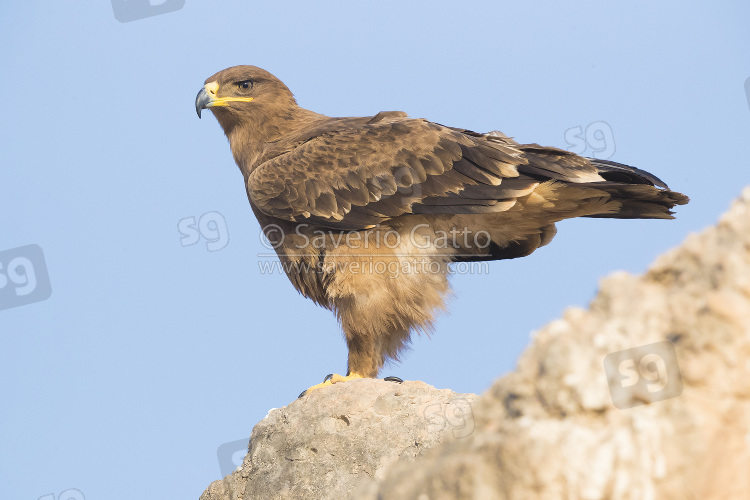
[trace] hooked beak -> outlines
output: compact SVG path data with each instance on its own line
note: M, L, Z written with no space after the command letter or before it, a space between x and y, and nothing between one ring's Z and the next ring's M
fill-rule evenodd
M201 111L208 108L212 107L218 85L214 84L209 90L209 84L207 84L197 93L195 104L195 108L199 118L201 118Z
M230 102L250 102L255 99L252 97L217 97L217 92L219 88L219 84L216 82L211 82L204 85L204 87L198 92L195 103L196 111L200 119L202 109L206 109L221 106L228 106Z

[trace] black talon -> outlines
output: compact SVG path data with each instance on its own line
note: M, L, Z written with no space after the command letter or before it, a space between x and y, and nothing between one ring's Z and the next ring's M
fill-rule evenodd
M389 376L382 379L385 381L387 381L401 383L404 381L401 378L393 376Z
M329 374L324 378L323 382L325 382L333 378L333 374ZM298 397L298 399L303 397L307 392L307 390L304 390Z

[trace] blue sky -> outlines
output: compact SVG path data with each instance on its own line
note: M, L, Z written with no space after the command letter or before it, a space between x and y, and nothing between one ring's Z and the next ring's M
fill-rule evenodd
M2 96L0 190L0 265L17 270L0 289L0 499L76 498L196 498L220 473L218 446L247 438L255 423L328 373L345 371L346 348L333 315L299 296L284 276L261 274L257 254L266 252L226 140L211 113L197 120L193 101L205 78L232 64L254 64L273 72L289 86L302 106L333 116L366 115L397 109L444 124L481 131L500 130L522 142L581 149L650 171L693 199L673 221L572 220L561 223L554 242L527 258L490 264L489 273L456 276L450 314L440 318L433 339L417 338L401 363L382 372L462 392L483 392L498 376L512 370L531 333L572 305L585 306L596 292L598 279L618 269L641 273L657 255L715 221L750 179L750 111L744 84L750 75L748 3L648 2L427 2L243 2L188 0L179 10L124 23L116 21L110 1L3 3L0 7L0 89ZM29 270L48 276L51 293L45 301L42 282L23 305L15 302ZM137 18L137 0L124 7ZM42 249L44 268L31 244Z

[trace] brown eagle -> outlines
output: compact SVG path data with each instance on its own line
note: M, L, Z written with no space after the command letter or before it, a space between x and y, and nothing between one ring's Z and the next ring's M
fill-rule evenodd
M429 331L437 312L444 308L450 262L497 260L527 256L553 239L556 221L576 217L639 218L672 219L671 207L688 203L687 196L671 190L657 177L645 171L614 162L582 157L564 150L532 144L520 144L498 132L480 133L408 117L404 112L389 111L366 117L329 117L299 107L290 90L269 72L254 66L234 66L209 77L196 97L196 112L210 108L228 138L233 156L243 175L251 207L295 289L337 315L349 347L347 376L334 375L312 388L357 378L377 376L387 357L395 359L414 331Z

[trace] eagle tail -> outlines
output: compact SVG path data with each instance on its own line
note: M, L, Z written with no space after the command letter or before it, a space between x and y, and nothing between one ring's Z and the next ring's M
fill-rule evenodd
M592 182L576 184L576 187L587 187L608 193L610 200L617 203L606 203L606 211L584 215L585 217L600 218L639 219L674 219L672 209L677 205L686 205L690 199L684 194L670 190L666 184L653 174L637 168L615 162L590 158L589 160L597 169L600 176L604 178L606 182Z

